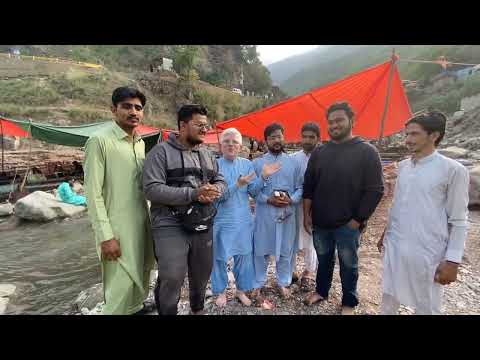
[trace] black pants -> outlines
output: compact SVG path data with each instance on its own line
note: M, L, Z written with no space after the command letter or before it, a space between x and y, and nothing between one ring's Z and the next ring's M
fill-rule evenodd
M190 307L192 311L198 311L204 308L205 293L207 284L213 267L213 233L211 229L208 233L195 234L187 232L180 227L166 227L158 229L154 229L153 234L155 249L155 254L158 264L158 275L157 284L155 290L155 301L159 315L177 315L177 308L185 275L188 270Z

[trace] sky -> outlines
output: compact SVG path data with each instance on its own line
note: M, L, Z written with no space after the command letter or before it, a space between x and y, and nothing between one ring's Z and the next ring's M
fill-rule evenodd
M260 55L260 59L264 65L268 65L274 62L276 62L288 57L302 53L311 50L315 48L320 45L257 45L257 51Z

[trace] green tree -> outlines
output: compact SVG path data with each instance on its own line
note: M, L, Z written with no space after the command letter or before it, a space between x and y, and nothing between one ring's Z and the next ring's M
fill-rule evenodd
M191 70L193 70L194 61L198 48L195 46L186 45L188 46L176 46L174 49L174 53L173 66L176 72L182 76L187 77L191 74Z

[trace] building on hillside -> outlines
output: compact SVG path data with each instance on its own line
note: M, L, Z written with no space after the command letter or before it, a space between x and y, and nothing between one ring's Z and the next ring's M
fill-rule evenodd
M174 72L173 65L173 60L169 58L162 57L158 57L160 58L153 59L150 65L150 70L152 73L155 69L158 72L165 71L169 71Z

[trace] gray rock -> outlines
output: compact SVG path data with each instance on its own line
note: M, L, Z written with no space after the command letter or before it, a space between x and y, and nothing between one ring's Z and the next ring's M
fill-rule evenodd
M469 195L469 204L470 206L475 205L480 205L480 165L473 168L469 171L470 176Z
M16 288L16 286L12 284L0 284L0 297L10 297L15 292Z
M14 211L14 206L8 202L4 204L0 204L0 217L12 215Z
M478 160L476 161L480 160L480 152L478 151L473 151L469 153L469 158L473 160Z
M7 305L9 301L9 299L8 298L4 298L0 297L0 315L3 315L6 311Z
M474 165L474 163L472 161L464 159L456 159L456 161L457 161L466 167L469 167Z
M438 152L445 156L449 157L453 159L465 158L469 152L468 150L455 146L454 146L443 149L439 149Z
M103 288L101 282L88 289L81 292L75 300L72 306L74 312L84 312L83 308L89 311L96 308L100 304L103 302Z
M71 217L85 212L87 208L83 206L77 206L64 203L59 201L51 194L41 191L37 191L17 201L15 205L15 212L16 216L26 220L37 221L50 221L59 218Z

